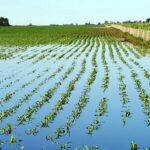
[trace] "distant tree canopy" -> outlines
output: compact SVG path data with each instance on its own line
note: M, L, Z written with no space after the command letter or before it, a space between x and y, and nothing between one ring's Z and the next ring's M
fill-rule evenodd
M84 24L86 25L91 25L91 23L89 22L87 23Z
M149 23L150 23L150 18L147 18L146 22Z
M10 26L8 18L6 18L0 17L0 26Z
M105 24L109 24L109 22L107 20L103 23Z

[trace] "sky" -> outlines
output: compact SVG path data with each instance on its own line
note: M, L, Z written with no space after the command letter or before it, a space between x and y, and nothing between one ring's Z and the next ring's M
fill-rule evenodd
M120 21L120 22L128 20L141 20L145 21L148 18L150 18L150 0L0 0L0 17L4 17L8 18L11 25L27 25L31 23L35 25L39 25L60 24L68 24L73 23L84 24L85 22L89 22L97 24L99 22L104 22L105 20L112 21Z

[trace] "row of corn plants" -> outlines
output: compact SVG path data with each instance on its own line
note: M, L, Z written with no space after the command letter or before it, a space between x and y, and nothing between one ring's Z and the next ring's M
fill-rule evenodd
M16 112L19 107L20 109L20 105L21 107L23 103L28 102L26 101L30 99L29 98L39 90L41 86L42 86L52 78L54 78L63 68L62 66L60 67L53 73L49 76L47 77L42 81L32 90L28 93L24 95L20 100L19 98L19 102L15 105L12 107L11 107L6 110L2 112L1 110L0 113L0 120L3 120L7 117Z
M43 96L41 96L41 100L37 101L35 105L32 106L27 109L26 109L25 113L21 116L18 117L19 124L21 124L27 120L27 119L31 120L30 119L33 113L36 113L44 104L49 102L49 101L52 97L55 92L60 86L62 84L61 82L65 80L74 69L75 68L75 64L77 63L73 62L72 65L65 73L61 78L60 81L56 82L54 86L48 90L47 90L45 95Z
M54 133L55 134L55 138L54 136L46 136L46 139L50 140L51 142L53 138L59 139L61 137L67 134L71 135L70 134L70 128L75 122L75 120L79 118L81 114L84 107L85 107L89 100L89 98L87 94L89 91L91 86L95 80L96 79L97 71L97 63L93 63L92 61L92 66L94 67L91 72L87 82L83 91L82 90L82 95L80 96L79 101L76 105L75 110L72 111L72 112L67 118L65 125L65 127L58 128ZM92 60L94 60L94 62L96 61L93 59L96 59L96 55L98 51L96 49L93 55ZM98 46L99 48L99 45Z

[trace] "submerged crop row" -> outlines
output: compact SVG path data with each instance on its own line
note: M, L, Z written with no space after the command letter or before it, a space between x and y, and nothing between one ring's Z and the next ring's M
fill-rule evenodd
M4 55L8 53L8 58L0 58L0 63L2 62L0 82L0 108L1 106L0 115L1 124L0 133L1 137L0 144L0 149L19 149L23 150L30 149L41 149L39 150L58 149L92 150L99 149L130 149L135 150L148 147L149 130L150 122L150 109L149 92L150 71L148 67L150 61L146 56L145 51L126 43L124 35L117 31L112 29L99 28L92 26L84 27L86 26L72 27L60 27L63 31L54 32L55 27L45 28L45 32L47 31L51 32L51 35L48 34L42 42L46 44L53 43L53 45L38 46L32 47L22 47L9 48L2 46L0 54ZM26 40L24 44L18 39L18 44L23 45L26 43L35 44L35 34L31 42L26 39L27 33L24 36ZM10 41L11 47L18 38ZM34 26L33 29L29 28L30 32L34 31ZM37 45L41 42L37 39ZM18 32L21 28L15 29ZM14 33L14 37L18 34Z

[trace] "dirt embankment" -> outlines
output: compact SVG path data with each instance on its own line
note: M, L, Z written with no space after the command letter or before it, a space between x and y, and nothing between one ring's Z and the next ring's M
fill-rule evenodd
M143 30L141 29L137 29L126 27L119 25L113 25L115 24L111 25L111 27L113 27L119 29L124 32L127 32L131 34L136 37L139 37L146 41L150 41L150 31Z

